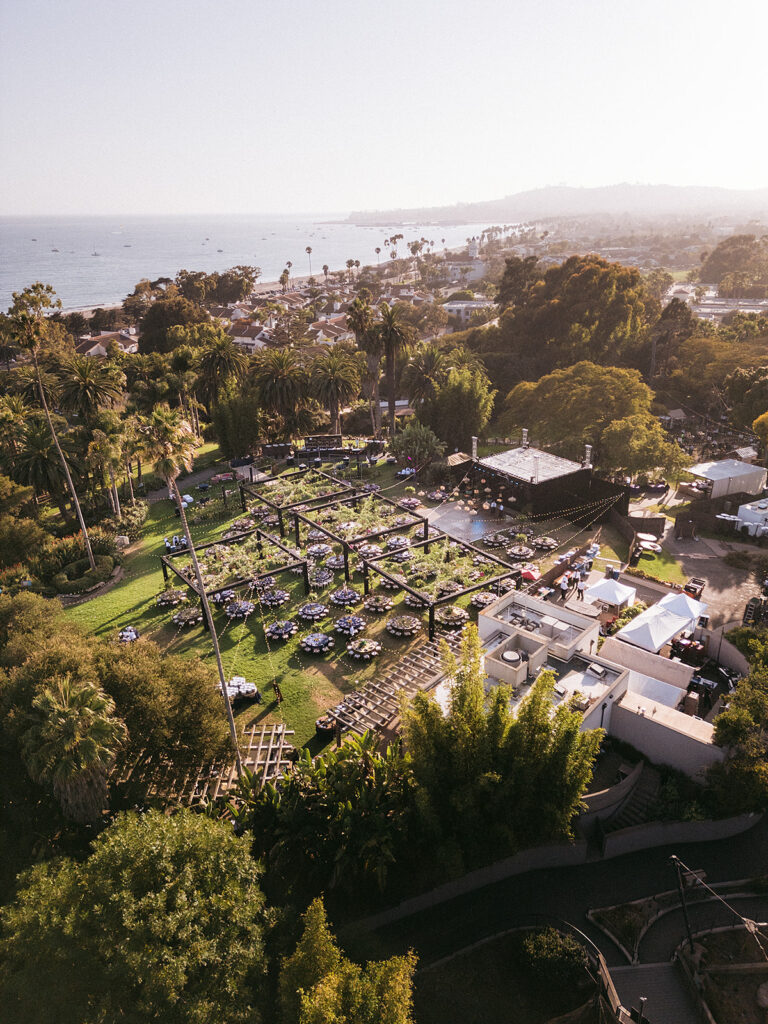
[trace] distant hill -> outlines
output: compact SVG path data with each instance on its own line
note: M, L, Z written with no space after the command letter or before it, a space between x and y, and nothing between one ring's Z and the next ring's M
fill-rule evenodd
M658 217L689 218L730 217L768 219L768 189L740 190L712 187L619 184L610 186L587 188L560 186L546 187L513 194L500 199L448 206L376 211L357 211L350 214L348 222L360 225L390 225L406 223L513 223L552 218L603 216L622 218L654 219Z

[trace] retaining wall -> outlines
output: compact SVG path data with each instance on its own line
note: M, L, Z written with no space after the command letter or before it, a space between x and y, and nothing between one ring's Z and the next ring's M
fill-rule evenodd
M442 904L460 896L513 876L544 868L577 866L586 862L588 846L584 840L570 843L557 843L530 849L475 871L353 924L350 928L372 931L398 920ZM747 830L757 823L763 815L750 814L717 821L651 823L612 833L606 839L605 859L673 843L686 843L708 841L731 837Z
M746 831L758 822L761 815L752 813L724 819L686 822L653 822L636 826L611 833L606 836L604 857L609 858L660 846L717 840L728 838Z

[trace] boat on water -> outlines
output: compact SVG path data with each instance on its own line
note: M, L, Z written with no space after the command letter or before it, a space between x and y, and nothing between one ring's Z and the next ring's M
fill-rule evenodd
M222 253L223 251L223 249L217 249L217 252Z
M57 248L52 248L51 251L55 253L58 253L59 251L59 249Z

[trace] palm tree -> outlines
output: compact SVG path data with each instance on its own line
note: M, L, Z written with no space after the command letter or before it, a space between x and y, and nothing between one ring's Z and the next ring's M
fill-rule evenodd
M416 409L435 394L438 386L446 375L449 368L445 353L434 345L429 345L422 348L411 357L403 372L403 383L411 405Z
M312 270L311 259L312 247L308 245L305 250L308 256L309 268L309 276L312 277Z
M166 482L170 494L176 502L195 576L198 591L211 638L223 697L236 759L238 777L242 772L241 759L236 726L229 697L216 630L182 500L177 481L182 469L190 471L197 441L189 423L181 418L177 409L172 410L167 404L161 404L153 410L144 429L143 449L148 459L152 460L154 472Z
M39 399L60 461L82 533L85 552L91 569L97 569L86 525L67 461L54 428L42 380L38 358L45 331L45 322L42 314L43 308L60 307L60 301L53 298L55 294L52 288L38 283L20 293L13 293L14 304L11 310L10 319L14 336L18 345L30 353L37 378Z
M310 366L310 387L315 398L330 411L331 433L340 434L340 408L358 395L360 388L360 380L358 371L353 360L345 350L333 348L327 353L317 357Z
M127 737L127 730L121 719L116 716L114 702L94 683L87 681L74 682L68 675L50 681L33 700L29 724L20 738L21 753L31 779L38 784L50 784L65 813L75 821L86 823L97 820L107 805L108 776L120 749Z
M69 462L77 467L77 452L71 437L64 435L56 446L51 430L44 419L38 412L27 419L25 426L23 441L14 461L13 478L19 484L32 487L37 495L48 493L53 497L64 519L69 521L69 515L65 506L65 497L67 493L67 480L64 472L61 449L65 449Z
M35 405L39 404L39 389L41 384L49 406L57 407L59 398L59 377L41 367L39 374L33 365L24 365L12 371L9 381L9 385L13 392L26 402Z
M281 285L281 289L284 294L286 292L289 279L289 272L287 268L280 273L279 279L279 284Z
M86 424L91 424L99 410L108 407L113 407L122 399L125 375L114 366L95 358L77 355L64 362L58 372L59 382L59 400L62 410L69 415L77 415Z
M11 475L15 464L15 460L24 442L26 423L29 417L30 411L22 396L13 394L0 396L0 461L7 472Z
M381 247L377 246L374 250L377 256L377 267L380 263L380 259Z
M222 335L208 343L204 349L200 361L200 376L204 393L209 405L215 400L222 385L231 377L242 378L248 366L248 358L229 336L223 333Z
M287 349L273 349L259 354L254 366L252 377L261 405L268 411L280 417L286 430L294 414L306 404L308 389L306 374L295 353Z
M98 429L93 431L93 438L88 449L88 459L92 466L102 472L106 469L110 482L110 486L107 491L114 514L117 518L121 518L121 510L115 472L122 465L123 449L120 435L107 433Z
M398 352L404 350L410 342L411 338L410 327L404 322L400 308L384 302L380 305L381 322L377 327L386 361L386 369L390 436L395 437L396 388L396 360Z
M381 338L374 328L373 311L367 301L358 295L347 312L347 323L355 335L357 346L365 354L368 382L370 389L370 402L373 434L378 437L381 432L380 386L382 346Z
M327 290L328 285L329 265L325 263L322 268L325 279L325 285Z

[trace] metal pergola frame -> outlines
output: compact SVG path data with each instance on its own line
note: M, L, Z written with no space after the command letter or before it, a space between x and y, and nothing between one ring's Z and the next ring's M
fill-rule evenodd
M412 529L421 526L423 530L424 540L428 540L429 524L427 517L402 508L397 502L374 492L362 492L347 496L339 496L304 512L292 511L295 544L298 548L301 544L300 531L300 522L311 528L319 530L335 543L341 545L344 559L344 573L346 582L350 581L349 564L349 554L356 551L356 545L367 543L403 530ZM312 518L313 515L328 508L335 508L350 502L356 503L370 498L388 505L412 517L414 521L404 526L389 526L357 538L345 538Z
M279 475L275 480L293 479L303 477L309 474L322 477L332 483L339 485L339 490L314 498L302 499L283 505L279 505L266 496L269 490L269 483L253 484L244 482L240 483L241 506L243 514L248 514L246 494L269 507L278 517L278 522L281 539L285 537L285 526L284 515L299 505L309 505L313 502L340 498L347 492L354 493L358 490L356 486L320 470L308 467L307 469L300 469Z
M257 541L257 548L261 554L265 542L290 556L292 560L280 567L255 574L246 578L239 578L212 588L205 588L205 596L209 597L223 590L233 590L252 585L253 581L277 575L297 569L301 569L305 594L309 594L310 588L307 558L296 558L295 553L259 526L240 533L226 542L215 541L194 549L199 556L212 547L241 543L255 533ZM196 579L190 580L173 564L173 560L189 554L188 548L169 554L160 555L161 566L165 583L169 578L169 570L202 601L203 596L199 591ZM207 628L205 617L204 624Z
M411 545L411 550L422 548L428 553L430 544L448 542L457 544L461 548L503 567L505 571L493 577L439 598L431 598L423 592L398 579L393 575L376 564L393 556L393 551L363 559L363 577L364 595L368 594L370 590L369 570L373 570L379 576L427 605L429 620L429 639L435 639L435 610L438 606L455 601L476 591L491 588L505 579L515 577L517 583L521 578L521 571L510 566L500 558L480 549L468 542L459 540L448 534L441 534L440 536L422 540Z

